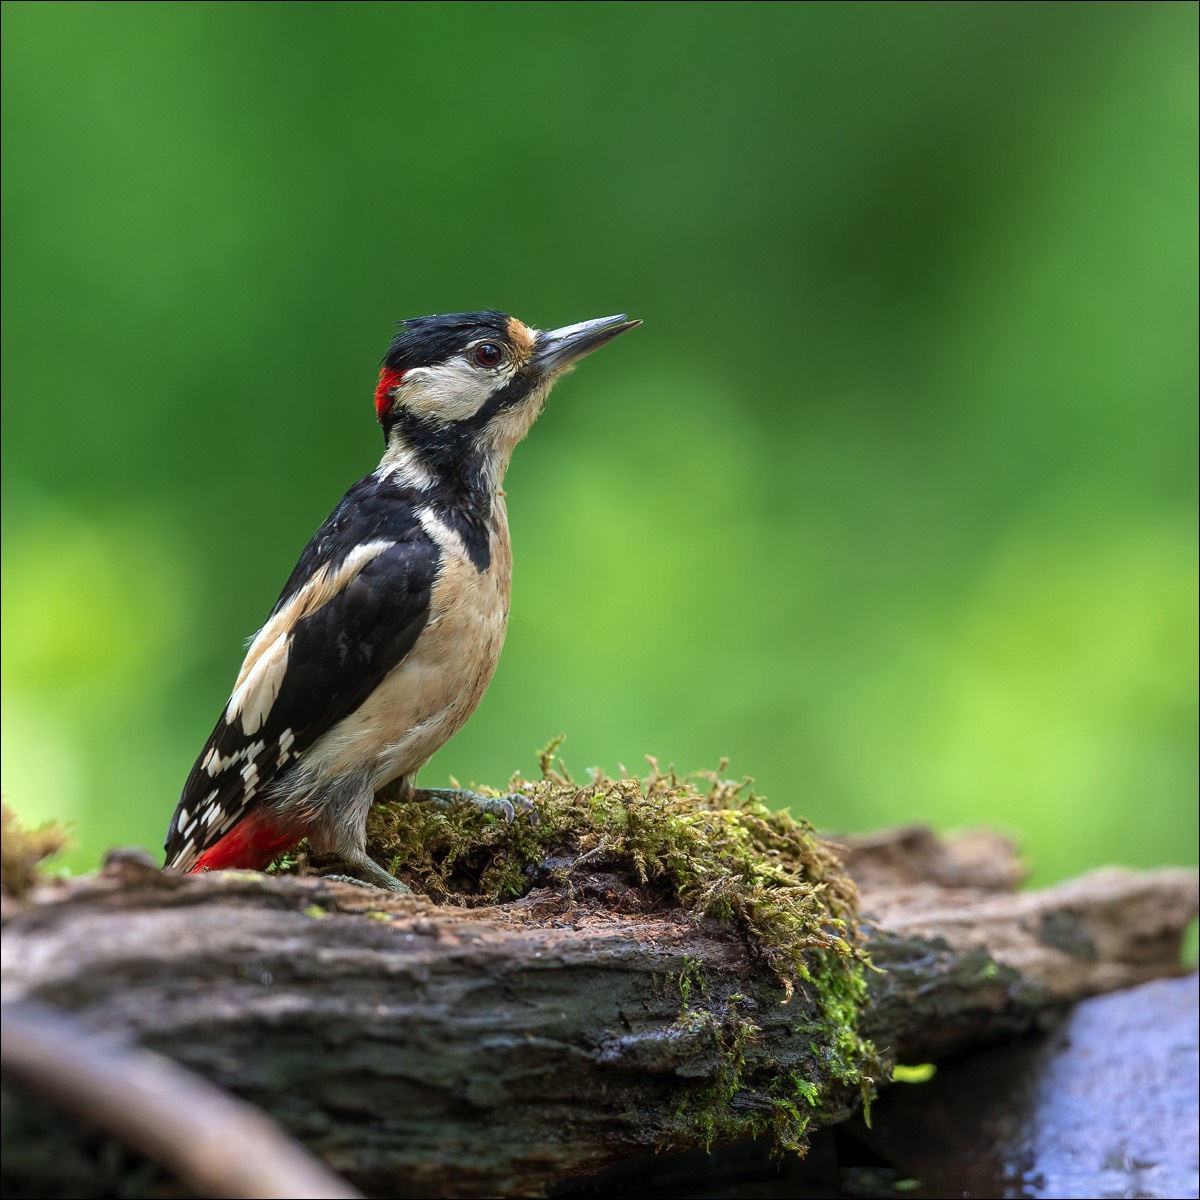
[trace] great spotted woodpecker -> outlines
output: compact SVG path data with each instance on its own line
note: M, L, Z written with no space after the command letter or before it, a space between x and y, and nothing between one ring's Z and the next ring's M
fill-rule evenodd
M470 718L493 675L505 634L510 598L511 552L502 480L514 448L531 427L556 379L584 356L640 323L621 315L542 332L493 310L404 320L383 361L374 400L387 447L378 469L352 487L308 544L262 629L252 641L224 711L187 779L165 841L167 871L188 872L231 867L262 868L307 837L316 851L332 853L390 890L408 890L366 854L366 817L378 791L413 798L415 773ZM474 799L513 814L511 801Z

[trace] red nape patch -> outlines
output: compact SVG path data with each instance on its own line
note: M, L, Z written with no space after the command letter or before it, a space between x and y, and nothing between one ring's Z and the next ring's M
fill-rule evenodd
M279 855L299 843L306 832L293 824L287 825L260 813L249 815L200 856L187 873L195 873L208 869L238 868L263 870Z
M382 423L391 405L391 391L400 384L403 378L404 372L388 368L383 368L380 373L379 381L375 393L375 404L378 418Z

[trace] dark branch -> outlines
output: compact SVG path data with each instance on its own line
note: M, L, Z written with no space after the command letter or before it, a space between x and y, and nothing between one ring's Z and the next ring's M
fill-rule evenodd
M160 1054L85 1032L80 1024L34 1003L4 1004L0 1053L6 1080L19 1081L87 1123L108 1132L170 1170L200 1195L232 1198L353 1200L362 1194L335 1175L261 1111L233 1097Z
M225 873L174 879L126 862L95 878L54 885L14 911L6 925L5 993L86 1017L90 1029L125 1033L262 1108L365 1193L392 1195L536 1195L567 1175L591 1172L626 1156L733 1136L752 1118L765 1130L784 1115L778 1081L804 1077L811 982L789 1002L750 942L726 922L691 916L662 894L598 865L574 873L569 890L540 889L512 904L470 910L314 880ZM861 881L869 951L884 971L872 976L863 1022L882 1049L910 1063L1022 1029L1084 996L1177 972L1179 937L1197 905L1196 876L1190 871L1102 872L1040 892L1008 892L1018 874L1011 851L995 839L943 844L924 833L905 832L847 848L852 871ZM17 1191L57 1186L80 1138L72 1125L19 1120L24 1102L14 1091L5 1105L5 1179ZM843 1119L851 1106L841 1102L805 1113L813 1127Z

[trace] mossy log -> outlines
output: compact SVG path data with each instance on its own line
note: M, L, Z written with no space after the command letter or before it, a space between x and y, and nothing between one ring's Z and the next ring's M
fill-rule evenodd
M805 929L804 964L782 960L751 900L708 912L696 898L702 883L710 901L721 891L709 876L681 890L690 860L675 861L674 886L658 865L628 831L570 849L544 829L540 872L522 867L534 887L515 900L471 909L311 878L230 872L175 879L119 855L96 877L44 885L23 900L5 900L5 1001L47 1005L87 1028L154 1049L261 1108L367 1195L541 1196L560 1181L635 1155L762 1135L797 1149L814 1128L840 1121L889 1079L891 1064L923 1061L1036 1024L1077 999L1178 971L1180 937L1198 902L1195 872L1105 870L1047 890L1018 894L1019 867L1007 842L986 833L943 842L921 829L846 841L843 856L861 891L861 919L833 904ZM8 1082L2 1140L5 1192L30 1196L171 1194L169 1182L134 1172L98 1135ZM850 895L834 861L814 842L806 868L813 896ZM786 858L780 824L753 809L758 851ZM732 834L709 814L703 830L729 843ZM451 873L442 857L439 878L444 891Z

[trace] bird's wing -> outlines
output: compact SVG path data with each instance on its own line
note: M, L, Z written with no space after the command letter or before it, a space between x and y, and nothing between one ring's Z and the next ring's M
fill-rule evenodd
M366 527L356 518L362 536L349 539L345 502L314 537L269 619L250 647L228 704L187 779L165 842L168 869L187 870L203 852L228 833L283 770L302 756L320 736L359 707L381 681L410 651L429 616L431 592L439 564L438 550L414 518L399 522L379 520ZM353 547L339 558L331 546ZM389 538L387 525L400 534Z

